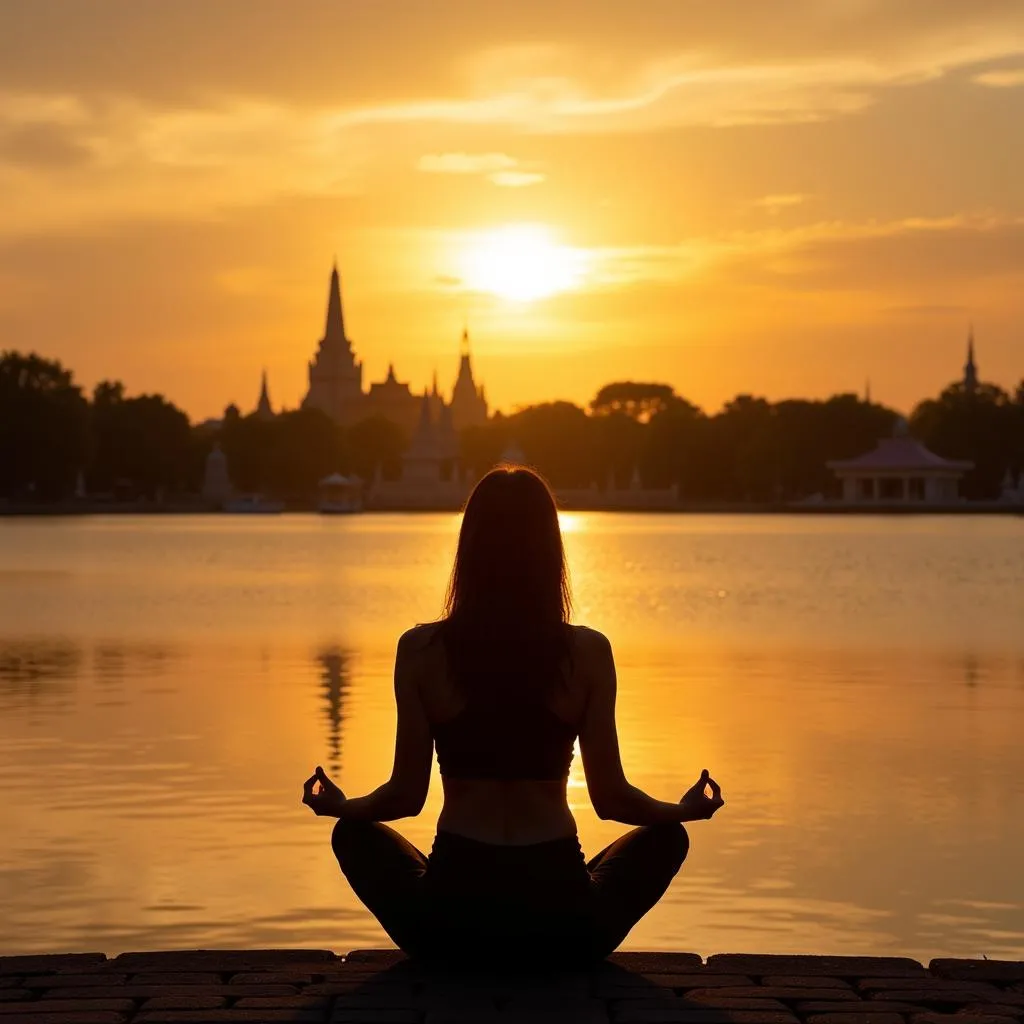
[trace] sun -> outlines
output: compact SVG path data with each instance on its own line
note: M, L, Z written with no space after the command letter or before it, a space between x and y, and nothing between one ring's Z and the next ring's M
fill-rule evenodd
M462 258L462 277L472 290L488 292L510 301L529 302L572 289L581 281L585 268L583 253L558 243L547 226L535 224L516 224L494 229L478 234L464 251Z

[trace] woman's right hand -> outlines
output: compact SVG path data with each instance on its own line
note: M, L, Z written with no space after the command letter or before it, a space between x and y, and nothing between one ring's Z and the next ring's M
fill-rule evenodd
M702 820L710 819L717 810L724 805L720 787L710 775L707 769L704 769L697 783L686 792L679 803L684 810L683 821ZM709 787L711 791L711 796L706 795Z
M304 783L302 802L309 806L317 816L325 816L340 817L346 799L342 791L327 775L321 767L317 766L313 775ZM314 789L319 782L319 790Z

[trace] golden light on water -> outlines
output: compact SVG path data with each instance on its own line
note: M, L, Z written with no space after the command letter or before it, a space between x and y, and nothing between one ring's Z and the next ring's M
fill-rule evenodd
M946 517L925 527L908 517L666 516L565 512L560 515L576 599L575 621L605 631L615 648L619 747L628 779L657 798L676 801L707 767L723 788L727 805L712 823L693 823L688 861L667 894L629 935L630 947L711 951L741 947L777 952L990 955L1014 960L1024 953L1024 913L1007 896L1019 890L1024 662L1019 626L1024 524L1011 517ZM381 946L387 937L344 882L330 849L330 822L313 818L299 802L300 781L320 762L351 795L370 792L391 772L396 716L392 682L396 632L439 614L458 516L279 517L153 516L5 523L8 585L0 587L0 821L8 876L48 883L6 886L0 953L102 945L108 951L225 945ZM577 743L567 793L587 857L604 848L627 828L593 813ZM421 851L432 844L443 792L435 767L424 811L396 826ZM55 776L46 803L31 799L57 748L73 769ZM194 573L182 572L180 551L203 569L199 601ZM130 784L110 784L125 764L134 765ZM985 781L979 792L954 783L967 775Z
M579 513L559 511L558 516L560 528L563 534L569 534L581 532L585 529L585 521L583 516Z
M492 294L513 302L529 302L573 289L582 283L586 267L585 254L558 242L550 228L540 224L513 224L487 231L473 237L461 257L461 276L471 289Z

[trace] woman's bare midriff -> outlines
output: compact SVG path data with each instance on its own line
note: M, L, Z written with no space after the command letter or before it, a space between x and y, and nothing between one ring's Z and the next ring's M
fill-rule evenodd
M567 803L565 781L443 779L444 803L438 822L438 830L457 834L477 841L502 845L526 845L575 836L576 824Z

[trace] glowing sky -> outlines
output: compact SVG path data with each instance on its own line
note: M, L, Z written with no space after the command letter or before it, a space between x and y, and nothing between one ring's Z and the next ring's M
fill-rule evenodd
M348 331L371 379L382 379L389 361L416 387L453 378L464 320L491 400L505 408L560 396L584 403L603 382L624 377L660 379L711 410L740 390L780 397L860 389L870 376L874 397L905 408L959 374L968 324L975 322L981 375L1011 388L1024 374L1024 5L1018 0L719 0L530 0L498 5L469 0L173 0L0 0L0 348L34 349L70 363L84 383L120 376L131 390L160 390L198 417L219 413L228 400L252 407L265 364L275 403L296 404L322 324L331 259L339 257Z

